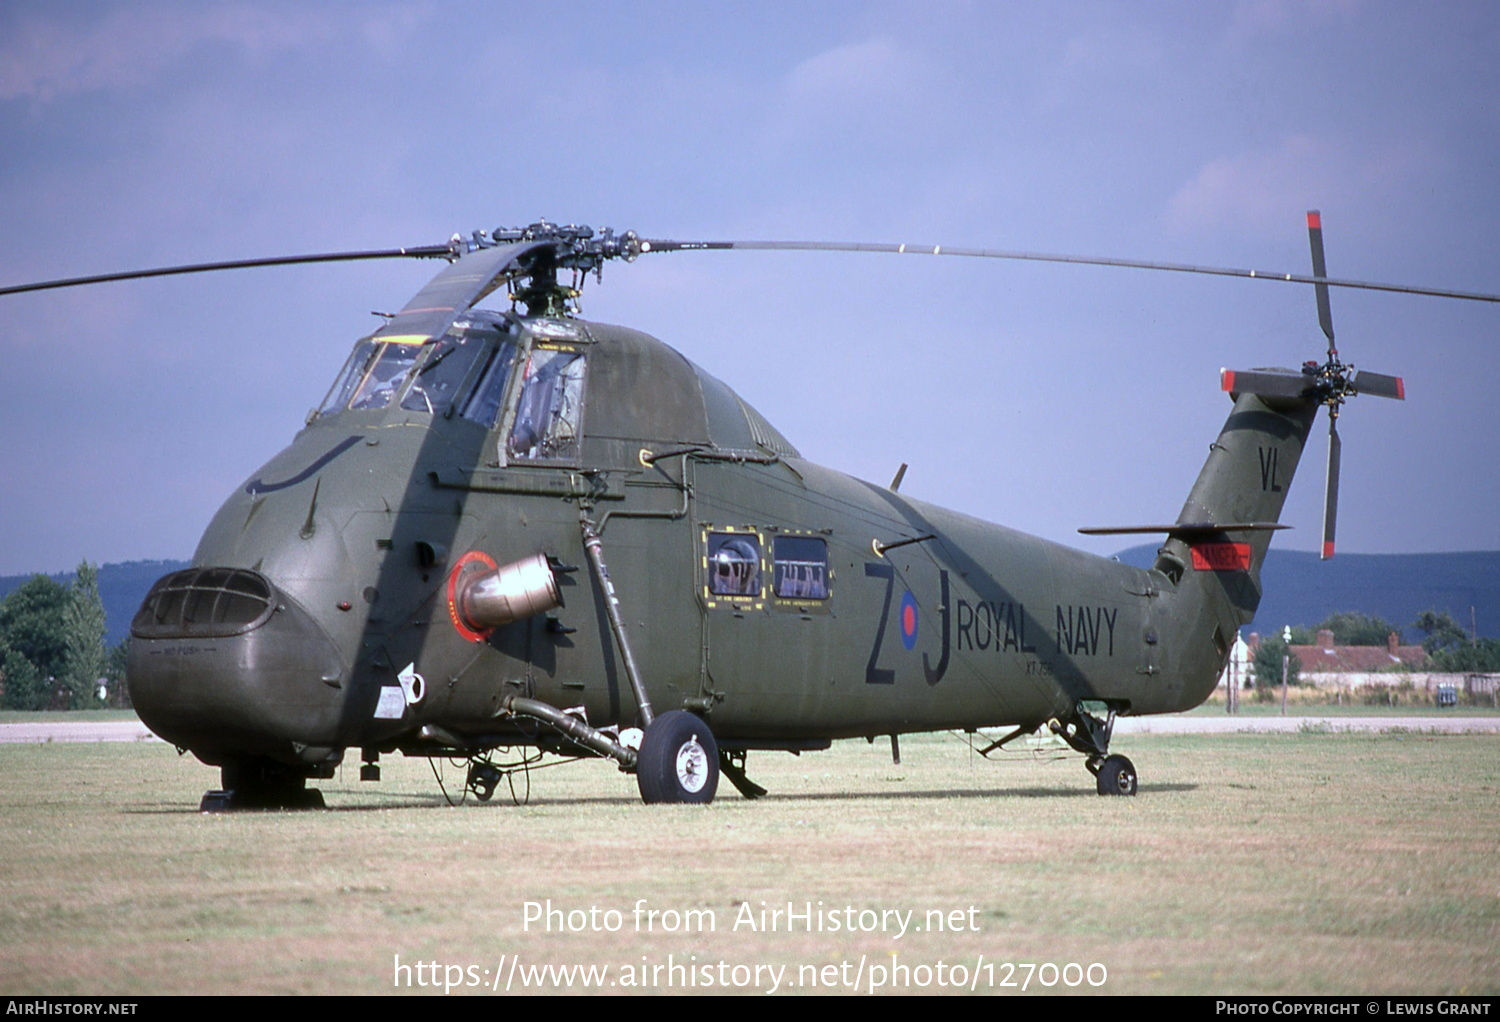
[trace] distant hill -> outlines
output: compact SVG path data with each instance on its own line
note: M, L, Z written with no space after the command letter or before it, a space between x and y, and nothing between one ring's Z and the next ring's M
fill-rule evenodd
M130 622L153 583L162 576L189 566L189 561L132 561L99 566L98 586L106 617L106 644L112 646L124 640L128 634ZM33 577L29 574L0 577L0 600ZM48 576L61 585L71 585L74 578L73 571Z
M1480 637L1500 638L1500 551L1426 554L1339 554L1325 563L1314 553L1273 549L1269 551L1262 575L1264 595L1256 617L1245 631L1274 632L1286 625L1314 626L1335 612L1356 612L1377 616L1407 630L1404 637L1411 642L1421 637L1410 627L1419 613L1431 609L1446 611L1467 630L1472 606ZM1147 568L1155 560L1156 544L1128 548L1116 555L1121 562Z

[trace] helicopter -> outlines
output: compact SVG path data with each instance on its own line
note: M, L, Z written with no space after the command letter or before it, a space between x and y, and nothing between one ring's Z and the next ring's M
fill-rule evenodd
M509 772L541 755L608 760L634 777L645 804L710 803L724 777L748 799L768 794L746 772L750 752L816 752L838 739L890 737L893 757L902 733L1006 729L982 754L1046 729L1080 754L1100 796L1134 796L1139 785L1135 764L1110 748L1117 717L1178 712L1200 705L1214 690L1239 628L1253 617L1261 595L1260 570L1320 407L1330 419L1322 556L1334 554L1342 405L1357 394L1404 400L1404 381L1343 363L1335 346L1328 290L1336 285L1497 302L1499 296L1329 279L1319 213L1308 213L1311 276L983 249L833 243L676 241L542 221L413 248L198 264L0 288L1 293L253 266L385 258L443 259L445 266L398 312L357 343L323 400L291 443L229 495L205 531L189 567L157 580L132 622L127 677L133 706L152 732L222 773L201 810L323 807L315 780L332 778L350 750L359 751L361 781L378 781L385 754L464 761L467 791L486 802ZM1150 569L1131 567L917 500L899 492L905 465L885 487L814 464L729 386L652 336L578 316L580 289L608 263L663 253L739 249L863 251L1080 263L1281 280L1314 286L1327 355L1298 367L1221 371L1232 408L1174 522L1079 531L1164 536ZM509 309L479 307L503 287Z

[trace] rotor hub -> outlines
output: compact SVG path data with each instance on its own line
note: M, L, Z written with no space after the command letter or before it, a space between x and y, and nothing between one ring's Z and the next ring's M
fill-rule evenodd
M1332 418L1337 418L1342 404L1358 392L1352 382L1354 366L1340 361L1335 352L1323 365L1311 360L1303 364L1302 372L1314 380L1314 393L1327 408Z
M528 316L574 316L585 279L590 272L600 279L604 262L612 259L635 260L644 249L635 230L616 235L610 227L598 232L586 225L558 225L542 219L524 227L498 227L491 231L476 230L466 239L454 238L454 244L466 253L508 244L550 242L528 254L510 279L519 284L510 290L511 302L525 304ZM558 279L559 269L572 270L572 285L561 284Z

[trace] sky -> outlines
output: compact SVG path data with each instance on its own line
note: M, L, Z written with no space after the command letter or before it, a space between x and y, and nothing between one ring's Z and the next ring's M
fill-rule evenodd
M188 262L437 243L455 233L548 219L680 239L863 241L1015 249L1309 273L1305 211L1321 209L1330 276L1500 292L1500 5L1309 0L1222 2L603 2L5 2L0 17L0 285ZM649 331L737 389L812 460L882 484L909 462L901 492L1096 553L1112 553L1133 539L1081 537L1076 528L1173 520L1230 406L1217 384L1220 367L1295 366L1325 349L1309 287L1127 270L860 254L667 253L608 268L583 296L584 315ZM438 267L401 262L263 269L0 297L0 574L72 569L80 560L187 559L219 504L292 438L378 310L399 309ZM1337 290L1331 304L1341 355L1361 368L1405 376L1408 401L1356 398L1344 410L1340 552L1387 553L1500 549L1499 305ZM1325 434L1320 425L1292 490L1279 547L1318 547Z

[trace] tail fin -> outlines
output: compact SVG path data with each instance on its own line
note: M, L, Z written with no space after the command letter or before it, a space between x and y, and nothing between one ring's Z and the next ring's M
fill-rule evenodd
M1234 393L1235 403L1175 524L1079 529L1090 535L1143 533L1168 534L1153 566L1177 585L1197 589L1190 581L1201 574L1213 583L1208 588L1222 590L1237 620L1225 622L1231 630L1251 620L1260 600L1260 572L1273 532L1287 527L1278 523L1294 474L1301 459L1321 398L1313 393L1291 396L1253 392Z
M1146 614L1147 658L1143 673L1162 676L1160 686L1138 692L1131 700L1133 713L1173 712L1197 706L1212 693L1240 627L1252 620L1261 598L1261 571L1273 532L1284 527L1278 522L1323 395L1304 375L1281 370L1229 375L1225 381L1238 389L1233 407L1175 524L1079 530L1088 534L1167 533L1153 567L1172 584L1160 589L1148 585Z
M1151 601L1148 673L1163 675L1161 688L1134 702L1136 712L1168 712L1195 707L1212 693L1240 628L1253 618L1261 597L1261 569L1290 487L1320 403L1316 398L1240 393L1175 524L1166 528L1169 537L1158 552L1154 567L1174 583Z
M1261 597L1260 572L1295 472L1302 457L1319 404L1316 399L1240 393L1165 544L1159 552L1155 567L1178 583L1179 591L1191 589L1207 599L1218 622L1230 634L1253 618Z

